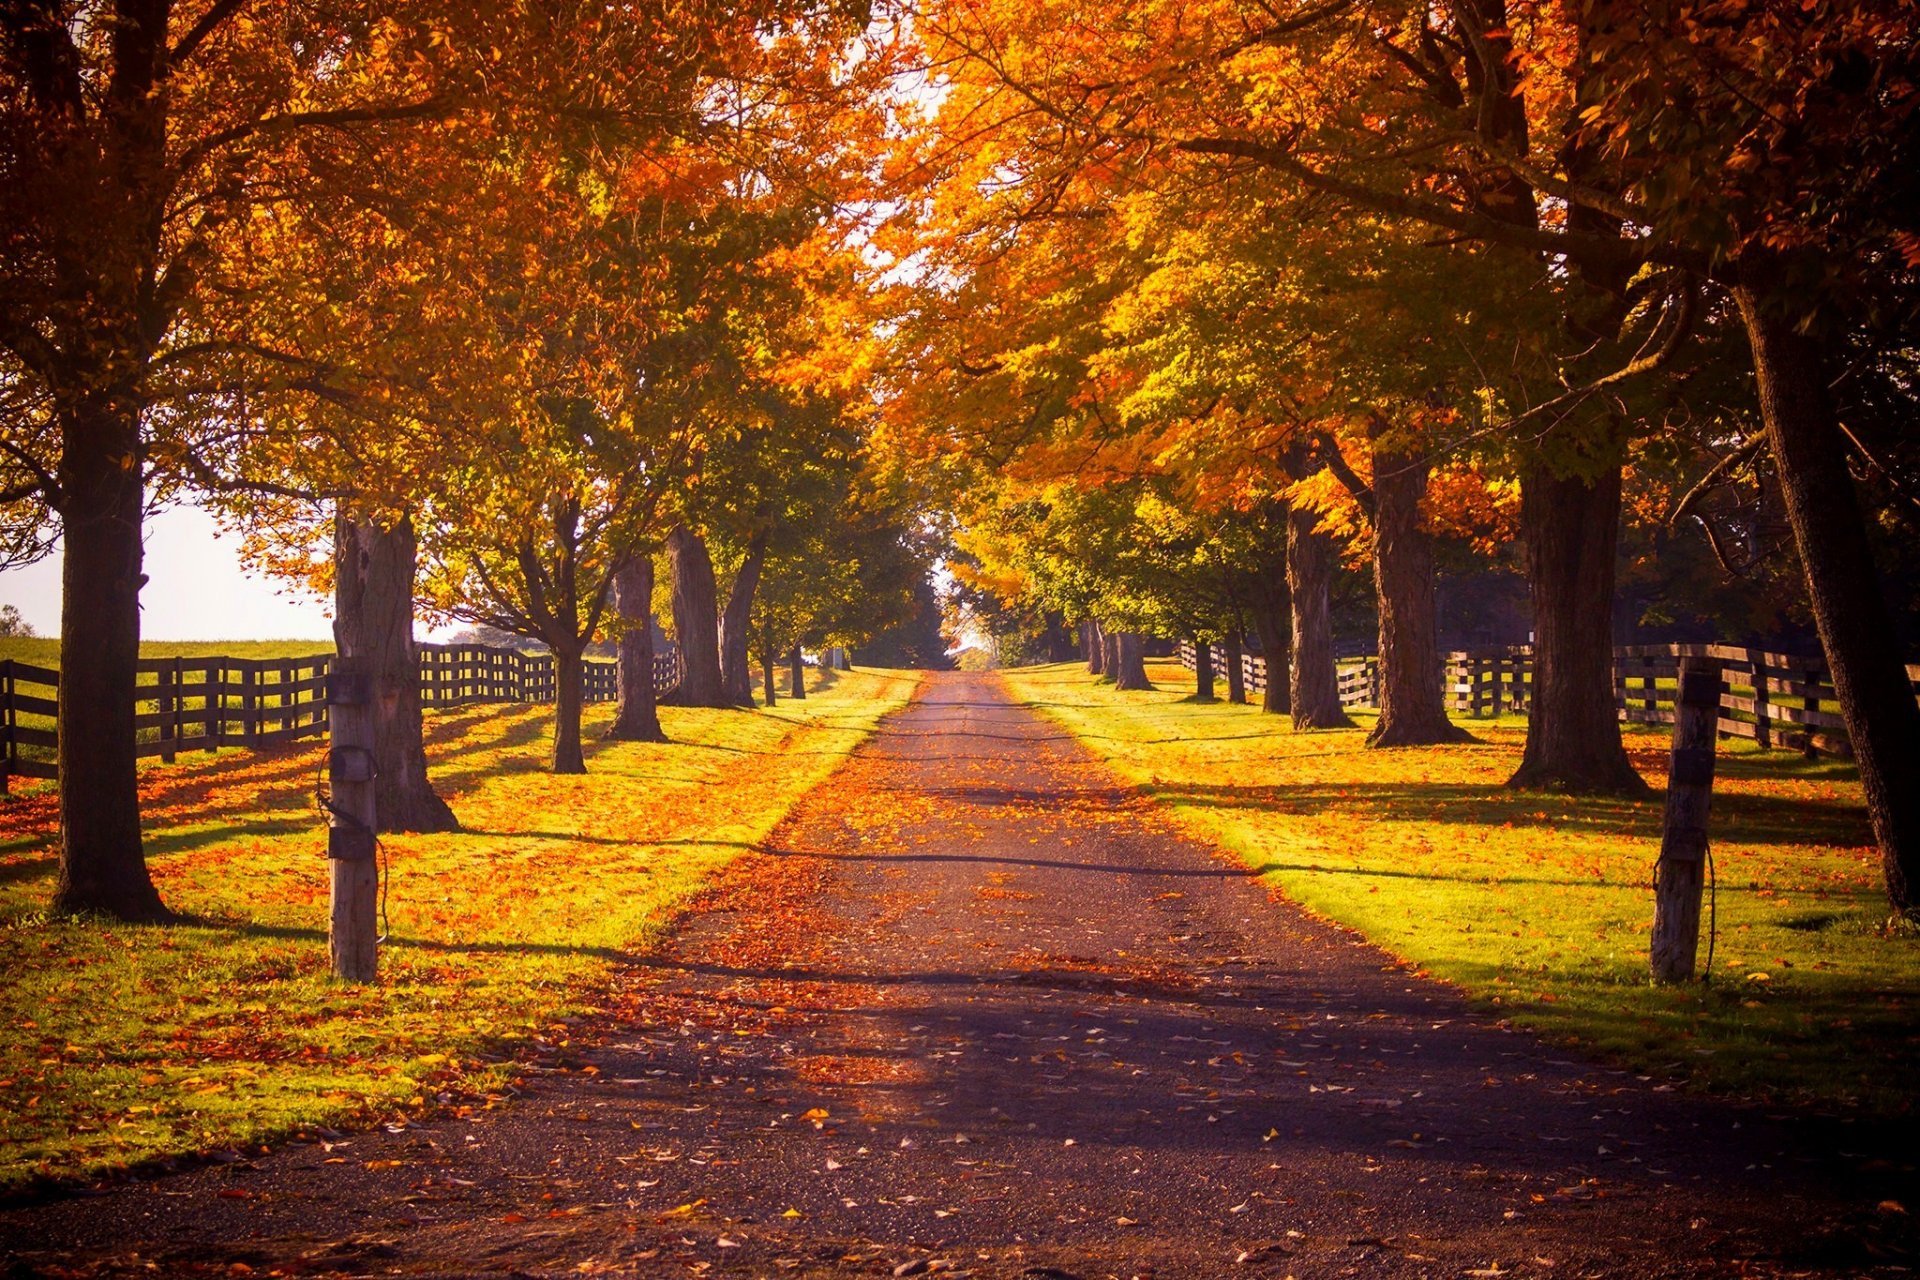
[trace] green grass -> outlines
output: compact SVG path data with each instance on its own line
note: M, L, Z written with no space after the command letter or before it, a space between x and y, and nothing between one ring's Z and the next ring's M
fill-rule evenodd
M196 658L221 656L257 660L311 657L331 653L335 647L331 641L283 640L241 641L229 640L180 642L144 641L140 650L142 658ZM59 669L59 639L44 637L0 637L0 660L12 659L55 670Z
M1724 741L1711 818L1718 886L1718 937L1711 985L1659 990L1647 981L1647 947L1663 800L1626 801L1507 791L1525 734L1521 718L1463 721L1482 741L1471 745L1379 751L1364 748L1364 728L1300 733L1252 708L1189 702L1192 675L1169 663L1150 666L1159 692L1120 695L1075 664L1007 671L1002 679L1177 814L1187 828L1260 869L1270 884L1313 912L1358 930L1407 963L1457 985L1518 1023L1637 1068L1720 1091L1891 1114L1911 1112L1920 1048L1913 1012L1920 1001L1920 941L1880 932L1887 908L1854 771L1844 763ZM1628 727L1628 750L1655 788L1664 786L1667 732Z
M433 776L467 829L455 835L388 836L390 936L378 986L344 987L327 977L325 836L310 802L319 749L196 757L142 774L150 865L165 900L195 922L158 928L47 920L57 814L49 791L0 803L0 1083L0 1188L84 1176L179 1153L256 1144L305 1128L449 1104L499 1086L499 1049L538 1033L565 1038L559 1017L591 1009L612 965L653 943L681 903L757 842L912 690L913 675L818 672L815 696L755 712L663 709L670 745L607 743L597 737L612 708L589 708L587 777L546 774L551 708L483 705L428 715Z

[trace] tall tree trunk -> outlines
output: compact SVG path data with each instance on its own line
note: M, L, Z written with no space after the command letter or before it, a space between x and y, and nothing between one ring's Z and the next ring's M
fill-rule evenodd
M586 773L581 737L584 663L582 648L577 641L571 644L550 644L555 665L556 685L554 744L552 762L552 773L566 775Z
M654 658L652 612L654 568L650 556L636 555L614 576L613 601L619 630L616 667L617 701L615 718L604 735L611 740L662 742L667 740L658 717L653 679Z
M1103 674L1114 681L1118 680L1120 673L1120 633L1116 628L1102 624L1100 631L1102 646L1102 660Z
M1224 642L1228 702L1242 706L1246 701L1244 651L1244 640L1240 628L1236 625L1227 632Z
M768 533L763 529L752 536L739 570L733 579L726 605L720 616L718 638L723 686L730 701L736 706L753 707L750 647L751 608L763 567Z
M1330 588L1335 566L1335 549L1331 537L1318 530L1318 514L1296 506L1288 509L1287 572L1291 630L1291 649L1288 673L1292 723L1295 729L1353 727L1340 702L1330 611Z
M721 708L730 706L721 676L717 613L717 592L712 563L703 539L684 525L677 525L667 539L673 587L672 608L677 641L682 658L682 677L668 698L676 705Z
M1521 765L1509 786L1639 796L1650 790L1628 760L1621 739L1612 671L1612 616L1621 492L1621 468L1608 465L1593 479L1556 476L1536 466L1522 476L1521 519L1533 605L1535 635L1528 731Z
M83 405L61 423L65 438L59 478L64 549L57 726L61 845L53 908L57 913L101 912L129 921L163 920L170 916L148 874L142 843L136 762L135 694L140 638L139 592L144 583L142 532L144 501L138 419L131 397L102 396L101 402Z
M804 659L801 645L796 642L789 651L789 696L795 699L804 699L806 696Z
M1085 651L1087 669L1089 673L1097 676L1105 673L1105 639L1102 629L1096 620L1088 619L1083 625L1083 643Z
M416 540L410 517L403 516L389 528L343 510L336 515L334 541L336 588L335 640L340 656L365 660L370 672L374 694L375 813L379 830L389 832L446 832L460 829L454 813L429 783L419 685L419 659L413 635Z
M1150 690L1154 688L1145 671L1144 664L1143 638L1138 632L1123 631L1116 634L1116 662L1114 674L1114 685L1117 690L1126 691Z
M1920 717L1888 614L1830 395L1827 367L1816 338L1797 332L1791 317L1778 313L1768 279L1759 273L1734 291L1752 349L1762 414L1802 564L1818 629L1858 769L1893 911L1910 921L1920 915Z
M1420 506L1428 486L1428 465L1404 454L1375 451L1373 470L1374 573L1378 619L1379 717L1367 740L1370 747L1394 747L1468 741L1472 736L1453 724L1447 717L1438 647L1432 540L1422 521Z
M1215 691L1216 681L1212 643L1204 640L1194 640L1195 662L1195 697L1197 701L1210 703L1216 701Z
M1275 714L1288 714L1290 707L1289 654L1288 650L1291 625L1291 611L1286 588L1284 567L1282 563L1266 565L1256 577L1253 593L1252 611L1255 634L1260 644L1265 667L1265 682L1262 694L1262 711Z

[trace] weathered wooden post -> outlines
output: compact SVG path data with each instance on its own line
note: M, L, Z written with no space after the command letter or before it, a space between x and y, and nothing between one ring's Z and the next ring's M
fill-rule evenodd
M1708 850L1708 819L1714 770L1721 690L1721 663L1707 658L1684 658L1680 666L1662 847L1656 870L1656 901L1650 951L1651 976L1657 984L1690 981L1695 973L1705 862Z
M226 674L225 659L210 659L206 665L207 751L216 752L226 741Z
M163 763L174 763L177 758L179 684L181 661L177 657L168 662L164 662L156 673L156 709L158 720L157 730L160 743L160 755Z
M1818 748L1815 738L1817 713L1821 710L1821 680L1824 668L1811 665L1804 674L1806 688L1804 706L1807 713L1805 738L1803 746L1804 755L1809 760L1817 758Z
M4 734L4 742L0 744L0 795L9 794L11 777L17 760L14 659L0 660L0 734Z
M243 743L250 750L257 750L259 746L260 721L259 714L259 672L256 663L243 660L239 668L241 673L241 728Z
M377 896L378 880L374 775L374 715L371 668L364 658L337 657L328 678L330 738L329 777L331 788L328 853L331 873L330 953L334 977L351 982L372 982L377 974Z
M1746 651L1751 672L1756 744L1760 750L1769 750L1772 745L1771 719L1767 656L1764 652L1751 648Z

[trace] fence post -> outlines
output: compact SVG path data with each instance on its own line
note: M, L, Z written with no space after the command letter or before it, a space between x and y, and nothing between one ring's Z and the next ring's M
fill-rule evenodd
M1658 698L1657 659L1650 655L1643 659L1642 693L1643 708L1646 722L1654 724Z
M177 719L180 660L177 656L156 671L156 709L159 717L158 734L161 746L160 759L165 763L174 763L177 758Z
M1754 707L1753 712L1756 724L1755 738L1759 750L1769 750L1772 745L1771 720L1766 655L1759 650L1749 648L1747 652L1748 663L1751 669Z
M225 727L226 667L223 659L212 659L206 665L206 705L207 721L206 725L207 747L208 752L217 751L225 742Z
M334 977L351 982L373 982L377 972L377 899L378 879L373 755L374 729L371 669L365 659L341 657L335 660L328 684L330 732L329 775L331 790L329 818L330 907L329 946Z
M1818 730L1813 717L1821 710L1820 681L1820 667L1810 667L1804 674L1807 692L1803 701L1807 714L1806 730L1803 749L1805 757L1810 760L1817 758L1818 752L1815 735Z
M15 687L14 659L0 660L0 734L5 738L0 747L0 796L10 792L10 781L17 758L17 744L14 730L16 718L14 695Z
M250 749L257 749L259 729L259 699L258 668L249 663L241 667L241 727L243 744Z
M1683 658L1675 704L1675 722L1663 836L1655 883L1656 902L1650 949L1651 976L1657 984L1690 981L1695 972L1705 861L1708 849L1708 818L1714 772L1722 673L1717 659Z

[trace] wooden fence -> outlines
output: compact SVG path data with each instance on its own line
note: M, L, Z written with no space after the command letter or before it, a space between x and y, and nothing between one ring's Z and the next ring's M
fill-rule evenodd
M1783 746L1848 754L1846 732L1824 659L1714 643L1622 646L1614 650L1614 692L1622 721L1671 725L1681 658L1708 657L1722 662L1719 734L1754 739L1761 748ZM1532 657L1529 647L1441 654L1443 690L1450 713L1475 718L1525 711L1529 700ZM1378 657L1365 655L1338 662L1339 695L1344 706L1367 707L1378 705ZM1243 656L1248 689L1264 689L1267 676L1265 659L1257 655ZM1183 641L1179 653L1183 666L1194 668L1194 646ZM1920 664L1907 667L1910 684L1920 685Z
M326 679L333 655L280 659L247 659L221 656L140 659L135 707L136 755L172 761L181 750L216 750L227 745L259 749L327 732ZM485 646L418 644L421 700L428 707L447 708L476 703L537 703L553 701L557 689L553 656ZM16 660L0 660L0 794L13 777L56 778L58 671ZM615 662L589 660L585 665L583 698L588 702L609 702L617 697ZM677 649L654 658L653 682L657 691L669 687L680 677Z

